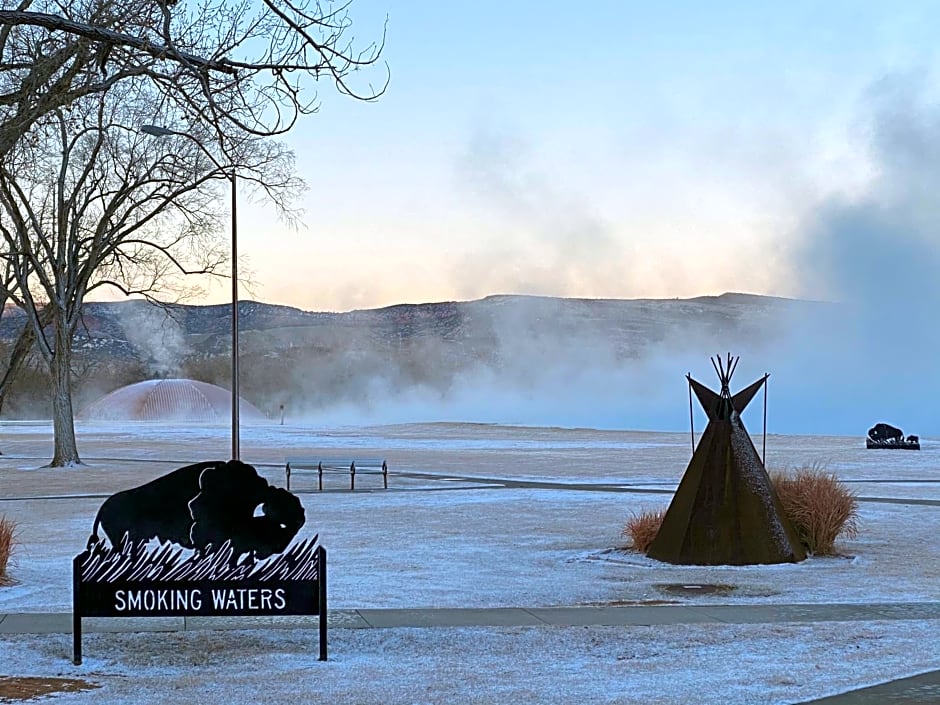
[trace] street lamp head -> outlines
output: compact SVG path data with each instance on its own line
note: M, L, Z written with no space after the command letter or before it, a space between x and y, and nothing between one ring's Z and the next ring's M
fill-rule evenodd
M140 132L149 135L159 137L163 137L175 134L177 134L175 131L165 127L149 124L140 125Z

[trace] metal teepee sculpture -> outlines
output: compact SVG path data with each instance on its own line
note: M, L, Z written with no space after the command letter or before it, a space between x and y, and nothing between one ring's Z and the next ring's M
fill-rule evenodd
M737 565L797 562L806 558L805 552L778 499L762 462L739 416L756 394L767 383L768 374L732 396L730 383L739 359L729 354L724 362L719 356L710 359L722 385L718 394L687 375L689 385L708 416L708 422L658 532L647 553L650 558L677 564L706 565Z

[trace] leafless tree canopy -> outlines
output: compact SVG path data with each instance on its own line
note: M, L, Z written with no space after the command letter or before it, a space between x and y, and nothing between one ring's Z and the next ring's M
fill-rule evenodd
M289 219L302 182L295 176L293 156L276 138L292 128L300 116L317 110L315 87L320 80L330 81L340 93L368 101L385 91L387 71L376 88L358 72L376 66L385 39L358 49L349 37L348 5L291 0L0 0L0 257L8 275L0 295L16 302L28 315L35 340L51 372L56 466L80 462L75 443L70 390L71 346L85 297L97 287L113 286L127 294L153 295L179 274L212 272L222 260L216 245L220 231L218 180L239 178L263 190ZM155 124L156 136L140 129Z
M387 71L360 71L377 67L384 40L358 48L348 35L351 25L347 5L296 0L77 0L0 0L0 155L40 117L85 95L102 92L129 78L145 78L163 98L166 119L176 125L199 123L213 126L220 137L240 133L269 136L286 133L301 115L317 109L315 86L319 79L331 80L339 92L367 101L379 97L386 87ZM369 80L378 76L378 86Z

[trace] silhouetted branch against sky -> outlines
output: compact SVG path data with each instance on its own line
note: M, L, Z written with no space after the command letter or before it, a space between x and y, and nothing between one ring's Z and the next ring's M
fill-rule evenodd
M35 121L85 95L107 91L127 79L145 78L164 98L160 123L185 130L194 122L211 125L219 139L239 132L269 137L289 131L300 116L317 110L315 86L320 79L329 79L340 93L368 101L383 94L389 75L378 66L385 38L360 48L347 36L352 24L347 5L291 0L182 2L94 0L63 2L55 0L23 0L16 4L5 0L0 7L0 155L6 151ZM376 67L381 79L374 85L365 74Z

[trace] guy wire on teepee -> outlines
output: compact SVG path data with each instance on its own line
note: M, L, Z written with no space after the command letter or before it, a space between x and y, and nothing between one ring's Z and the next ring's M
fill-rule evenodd
M764 383L764 410L763 408L764 416L763 444L762 457L762 462L766 470L766 448L767 426L767 401L768 385L769 373L765 372Z

